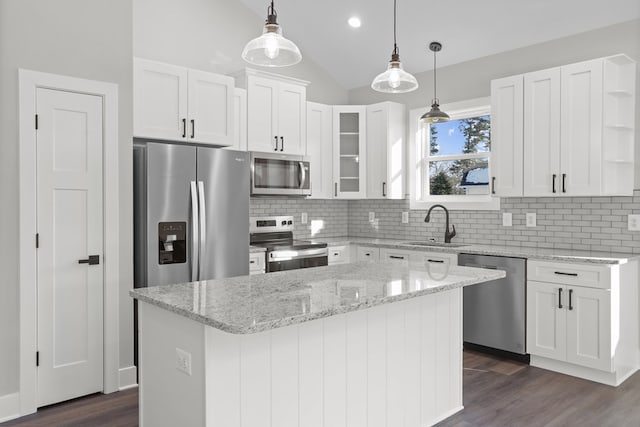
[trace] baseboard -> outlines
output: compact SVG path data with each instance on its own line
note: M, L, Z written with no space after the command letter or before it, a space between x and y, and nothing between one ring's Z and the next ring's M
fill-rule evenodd
M7 394L9 395L0 396L0 423L14 419L20 417L20 393Z
M440 423L440 422L445 420L464 409L464 406L460 406L458 407L446 412L440 416L435 419L431 420L432 421L425 425L427 425L431 426Z
M137 381L137 371L135 366L128 367L119 369L119 389L120 391L132 388L138 386Z
M607 372L580 366L561 361L554 360L549 358L531 355L531 366L537 367L588 380L600 383L614 387L618 386L638 370L638 367L618 367L618 372Z

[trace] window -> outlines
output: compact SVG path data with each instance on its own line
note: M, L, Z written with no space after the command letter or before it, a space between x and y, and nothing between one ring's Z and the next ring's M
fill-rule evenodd
M411 142L410 163L413 167L411 178L411 209L424 209L435 203L446 203L447 207L453 209L499 209L499 199L490 196L491 127L490 102L488 98L481 98L459 103L441 106L451 117L451 121L434 124L419 124L419 118L429 107L415 109L410 112L411 128Z

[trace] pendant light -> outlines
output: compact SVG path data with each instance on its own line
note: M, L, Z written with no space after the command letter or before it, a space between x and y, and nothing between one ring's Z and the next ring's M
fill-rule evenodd
M434 97L432 101L431 110L423 115L421 116L420 120L424 123L432 123L445 122L450 120L449 115L439 109L439 100L436 94L436 53L440 51L442 47L441 43L435 41L430 43L429 49L434 52L434 65L433 69L434 81Z
M277 13L272 0L268 10L268 14L263 31L261 36L248 42L242 53L242 58L249 63L256 65L270 67L280 67L294 65L301 61L302 57L299 49L293 42L287 39L282 36L282 30L277 22Z
M396 0L394 0L394 47L388 67L386 71L378 75L372 82L371 87L378 92L389 93L405 93L418 89L418 83L415 77L404 70L399 55L399 50L396 41Z

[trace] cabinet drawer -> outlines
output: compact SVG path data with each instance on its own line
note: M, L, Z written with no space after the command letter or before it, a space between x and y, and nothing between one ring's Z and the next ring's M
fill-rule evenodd
M458 265L458 258L457 254L444 253L432 252L428 252L414 251L410 256L410 261L422 264L422 263L429 264L440 264L445 265L454 266Z
M611 289L611 267L607 265L600 265L582 264L536 261L528 261L527 268L527 279L541 282L556 283L605 289Z
M250 274L261 273L259 272L264 272L265 268L265 255L263 251L258 253L249 253L249 268Z
M334 246L328 248L328 265L342 264L350 262L349 249L348 244L343 246Z
M411 251L385 248L380 248L380 261L392 261L403 262L408 263L410 256L412 252Z
M380 257L380 250L379 248L359 246L357 248L357 261L368 261L375 262L379 261Z

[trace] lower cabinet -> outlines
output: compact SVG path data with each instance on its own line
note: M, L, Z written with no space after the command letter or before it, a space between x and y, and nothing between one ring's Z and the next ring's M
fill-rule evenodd
M380 259L380 249L375 247L358 246L356 250L356 259L359 263L361 261L365 261L378 262Z
M252 275L257 274L261 274L265 273L265 252L259 252L255 253L249 253L249 274Z
M638 265L636 261L621 265L600 265L529 261L527 276L527 350L531 355L532 365L612 385L618 385L638 369L638 297L637 284Z
M345 264L351 262L350 249L350 245L342 245L338 246L328 246L328 264L330 265Z

